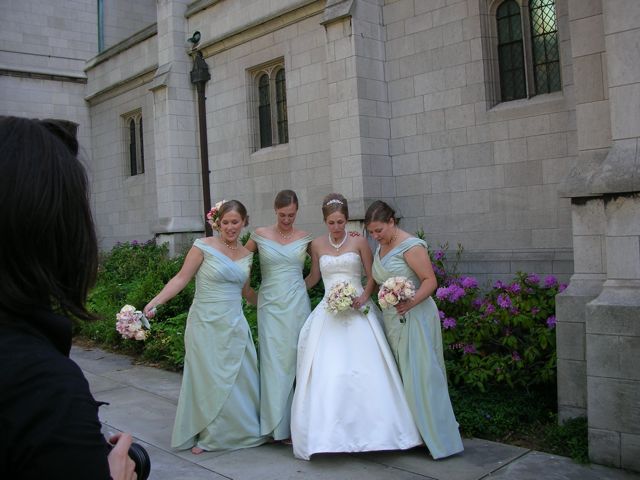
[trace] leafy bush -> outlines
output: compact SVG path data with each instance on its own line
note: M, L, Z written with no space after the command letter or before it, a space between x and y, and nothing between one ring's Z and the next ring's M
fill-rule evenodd
M169 303L158 308L158 314L152 324L152 333L148 340L143 342L122 339L115 329L115 314L126 304L134 305L137 309L142 309L180 269L184 260L184 254L170 259L166 245L158 246L152 241L141 243L135 241L130 243L119 243L101 256L97 282L88 297L87 307L100 318L93 322L84 322L77 325L76 333L100 344L128 353L141 355L146 359L159 362L170 368L180 368L183 362L184 352L182 334L173 334L184 330L184 320L194 294L194 282L192 282Z
M538 275L519 273L509 285L499 281L482 297L477 280L471 277L452 275L446 264L447 247L430 254L439 286L434 299L440 311L447 368L450 382L457 385L464 385L484 391L491 386L500 385L527 387L534 385L554 384L556 371L555 340L555 296L565 288L552 276L547 276L542 285Z

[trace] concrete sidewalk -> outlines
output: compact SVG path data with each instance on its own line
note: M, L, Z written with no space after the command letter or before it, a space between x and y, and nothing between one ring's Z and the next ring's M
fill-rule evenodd
M129 357L109 353L99 349L88 349L73 346L71 356L85 373L95 398L110 404L100 408L100 416L105 432L128 431L149 451L152 463L151 480L189 480L222 479L245 480L326 479L372 480L399 479L476 480L480 479L549 480L640 480L640 475L595 465L586 466L577 464L570 459L521 448L478 439L465 439L465 453L445 460L432 461L422 448L404 452L377 452L361 454L332 454L316 455L310 462L294 459L291 448L277 443L250 449L225 452L211 452L196 456L188 452L173 452L169 446L182 375L145 366L135 365Z

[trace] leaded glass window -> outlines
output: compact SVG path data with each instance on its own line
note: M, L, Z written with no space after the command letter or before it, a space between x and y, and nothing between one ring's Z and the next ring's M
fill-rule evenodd
M128 144L129 148L129 159L131 176L137 175L137 158L136 135L136 129L135 120L131 119L129 122L129 140Z
M144 147L143 124L141 111L139 110L136 112L123 115L124 127L125 153L128 172L131 176L135 176L144 173Z
M513 0L509 0L502 3L497 11L498 45L498 53L500 73L501 97L503 101L507 101L526 97L526 78L525 73L521 18L519 5Z
M553 92L561 89L561 82L557 27L555 5L555 0L529 0L532 45L533 67L536 94Z
M289 139L287 107L286 77L283 59L277 59L253 69L250 73L253 79L251 93L253 106L252 111L256 120L253 139L256 149L269 147L288 143Z
M286 98L285 74L284 69L280 69L276 75L276 93L277 113L278 139L279 143L288 143L287 107Z
M261 148L267 147L272 145L271 113L271 108L269 83L269 76L265 74L260 77L258 89L259 99L259 117L260 139L260 144Z
M500 83L500 101L509 101L562 90L561 72L555 0L504 0L495 7L495 36L497 40L497 72Z
M140 158L139 173L144 173L144 159L143 128L143 122L142 117L140 117L139 122L139 136L140 142L139 140L140 152Z

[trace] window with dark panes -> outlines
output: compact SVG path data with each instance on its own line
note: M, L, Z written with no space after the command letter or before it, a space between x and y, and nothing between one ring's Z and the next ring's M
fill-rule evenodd
M561 90L562 86L555 0L506 0L498 4L495 13L498 64L500 87L500 101L509 101Z
M287 104L286 77L283 59L277 59L254 69L249 73L253 79L252 84L256 85L250 91L251 100L256 106L253 114L256 121L254 132L255 149L270 147L270 146L289 143Z

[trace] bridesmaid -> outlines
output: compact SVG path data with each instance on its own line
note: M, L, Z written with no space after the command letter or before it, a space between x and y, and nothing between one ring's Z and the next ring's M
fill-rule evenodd
M296 368L296 354L299 332L310 311L310 303L302 273L308 245L312 238L305 232L294 228L298 207L298 198L293 190L283 190L277 194L274 203L276 223L272 226L257 228L246 245L249 250L259 253L262 281L258 296L258 318L261 398L260 405L261 435L272 437L275 441L290 441L290 416Z
M145 306L144 313L151 318L155 315L155 307L168 301L181 291L195 275L196 279L196 292L188 315L185 336L185 355L183 376L171 443L172 447L179 450L191 448L193 454L216 450L236 449L256 446L266 442L260 433L259 410L259 382L256 352L248 324L242 312L241 295L255 305L256 295L249 285L249 274L253 254L242 246L238 240L241 230L248 222L247 210L239 201L231 200L222 204L211 220L212 226L219 231L219 236L197 239L187 255L180 271L167 284L158 295Z
M431 296L438 287L428 254L426 243L398 228L398 221L393 210L385 202L375 201L368 209L365 216L365 225L369 233L379 244L374 256L373 275L379 285L392 276L403 276L412 280L416 286L416 293L413 299L383 311L385 333L398 364L408 402L421 435L433 458L437 460L463 451L463 446L449 396L443 353L441 330L438 310ZM405 317L406 321L400 322L401 316Z

